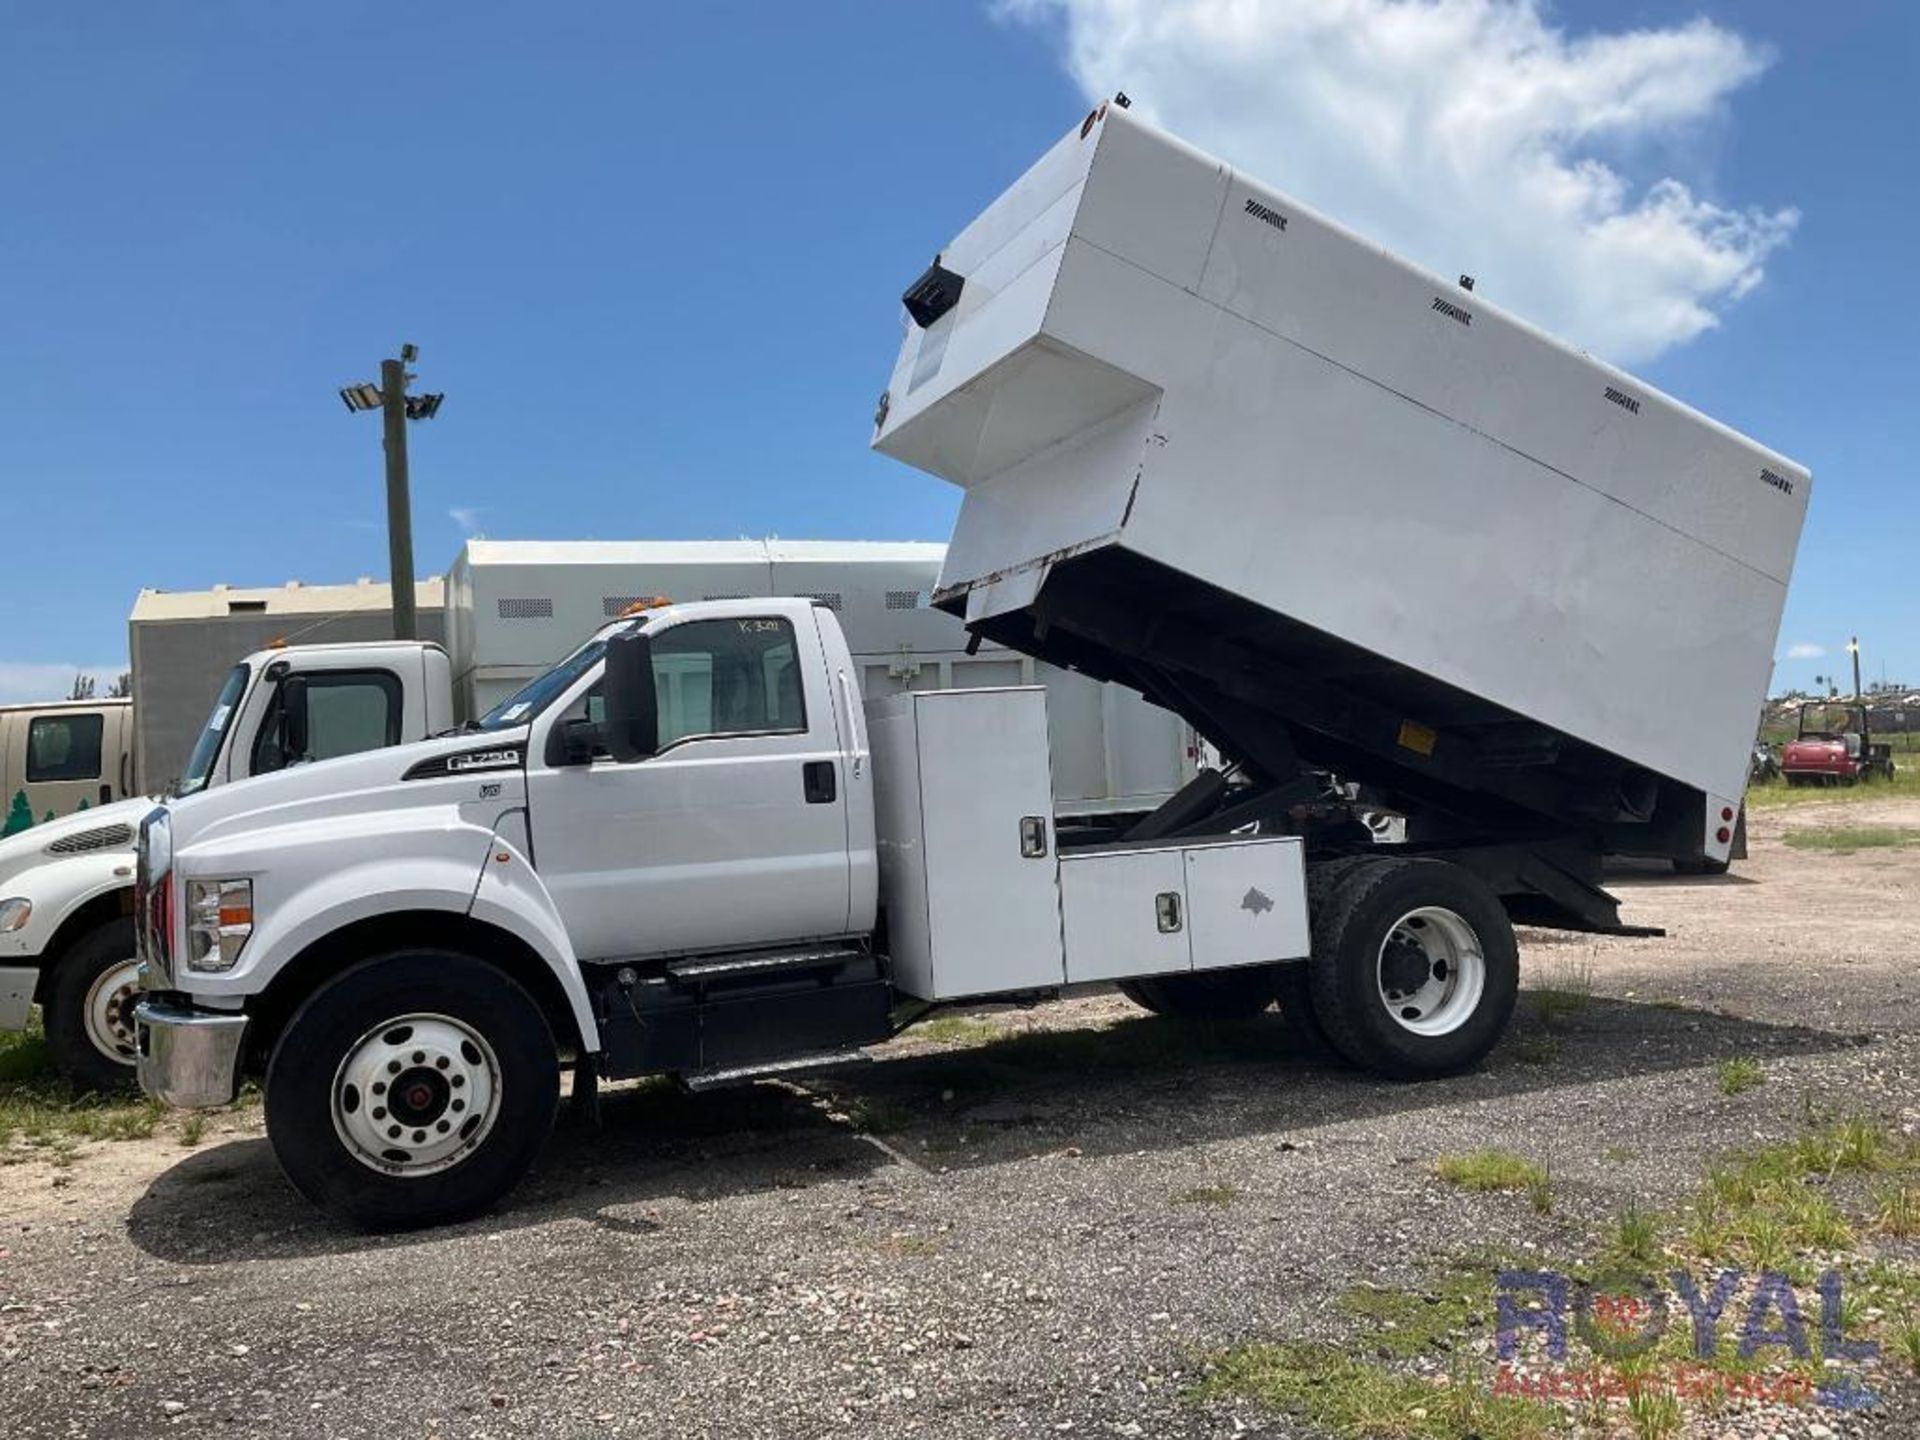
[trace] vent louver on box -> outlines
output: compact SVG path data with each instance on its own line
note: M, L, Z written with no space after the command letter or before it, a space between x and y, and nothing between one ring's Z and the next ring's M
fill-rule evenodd
M605 596L603 600L603 615L608 618L617 618L629 607L646 597L636 596Z
M745 594L707 594L702 597L703 601L717 601L738 600L748 598Z
M838 592L802 592L802 598L806 598L835 612L842 610L843 606L843 595Z
M497 611L499 619L547 619L553 616L553 601L549 598L504 598L497 599Z
M920 608L922 603L922 592L915 590L890 590L885 593L885 608L889 610L912 610Z

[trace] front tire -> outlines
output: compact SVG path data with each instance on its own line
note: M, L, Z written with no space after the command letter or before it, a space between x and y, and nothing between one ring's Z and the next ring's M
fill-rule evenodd
M1518 951L1510 920L1492 890L1461 866L1430 859L1370 859L1348 869L1313 913L1313 951L1308 971L1314 1010L1333 1046L1354 1063L1395 1079L1422 1079L1459 1073L1477 1065L1499 1041L1512 1014L1518 991Z
M522 986L494 967L464 953L409 949L366 960L323 985L300 1007L279 1037L268 1067L265 1095L267 1131L277 1159L294 1186L317 1205L365 1229L398 1229L457 1220L485 1210L511 1190L530 1166L552 1126L558 1102L558 1055L553 1035L539 1006Z
M138 997L133 921L122 917L96 928L67 950L52 978L43 1011L48 1047L57 1071L78 1089L100 1091L124 1090L134 1083L135 1040L131 1011Z

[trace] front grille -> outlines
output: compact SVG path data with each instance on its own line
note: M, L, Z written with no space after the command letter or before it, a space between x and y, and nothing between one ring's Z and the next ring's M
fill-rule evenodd
M51 842L43 849L48 856L66 856L122 847L130 843L134 837L133 829L124 823L104 826L62 837Z

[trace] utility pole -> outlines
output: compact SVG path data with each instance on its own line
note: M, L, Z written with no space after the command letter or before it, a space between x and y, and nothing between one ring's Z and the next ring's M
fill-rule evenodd
M390 568L391 609L395 639L417 640L416 592L414 583L406 422L433 418L444 399L443 393L409 396L405 390L411 377L404 368L418 357L417 346L403 343L399 358L382 360L379 386L364 383L343 387L338 393L350 411L382 410Z
M395 640L417 640L416 597L413 566L406 428L406 378L403 360L386 359L381 362L381 378L391 598ZM403 351L413 350L410 344Z
M1858 639L1855 635L1850 640L1847 648L1851 654L1852 660L1854 691L1854 699L1857 705L1862 699L1860 660L1860 649Z

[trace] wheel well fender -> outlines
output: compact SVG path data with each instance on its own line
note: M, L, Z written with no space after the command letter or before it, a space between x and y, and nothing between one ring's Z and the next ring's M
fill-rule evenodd
M576 967L561 965L506 928L471 916L439 910L413 910L387 913L350 922L310 943L277 972L268 986L249 1005L249 1053L256 1065L263 1065L282 1030L305 999L326 980L369 954L413 947L459 951L491 964L523 986L540 1006L558 1046L564 1051L589 1052L599 1049L597 1025Z
M133 890L130 885L116 884L92 894L77 904L64 915L42 951L34 998L37 1003L45 1003L51 990L54 976L67 954L82 938L109 923L132 915Z

